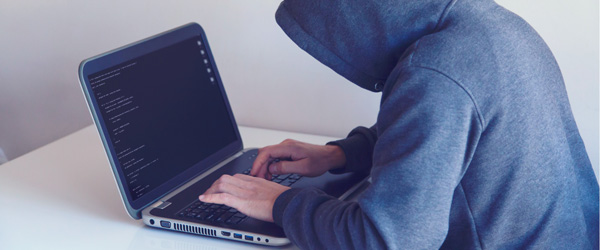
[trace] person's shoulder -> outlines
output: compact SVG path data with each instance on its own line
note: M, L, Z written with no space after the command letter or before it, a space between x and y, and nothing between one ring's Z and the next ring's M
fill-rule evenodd
M491 1L457 1L443 18L441 18L435 30L431 33L422 37L414 43L406 58L411 65L435 68L450 75L454 75L457 80L462 75L489 74L490 69L496 69L512 63L514 58L526 58L532 55L542 55L546 58L550 52L543 40L527 22L517 15Z

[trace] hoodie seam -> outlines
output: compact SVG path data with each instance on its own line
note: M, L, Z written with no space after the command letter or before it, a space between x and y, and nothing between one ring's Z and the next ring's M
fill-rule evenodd
M285 5L286 4L282 4L282 6L285 10L287 15L291 18L292 18L295 23L302 31L305 34L321 46L326 49L339 60L353 69L367 76L372 78L381 80L385 80L385 78L381 78L370 74L363 71L363 70L359 69L336 54L332 52L332 50L326 46L318 39L317 39L304 28L296 19L291 13Z
M445 20L448 14L454 5L457 1L458 0L453 0L448 3L448 4L444 9L438 20L436 25L434 29L434 32L439 30L441 25Z
M439 31L441 25L445 20L448 14L457 1L458 0L451 0L446 6L442 12L440 16L432 33ZM421 36L414 44L414 48L412 52L410 53L408 63L409 61L409 65L412 65L412 62L413 56L417 50L420 42L422 38Z
M413 65L412 64L413 57L419 46L419 44L421 40L422 39L418 39L415 43L413 51L411 51L408 62L409 62L409 65Z
M463 84L449 76L449 75L437 69L425 66L415 65L410 65L410 67L420 68L423 69L433 71L437 73L442 75L453 82L467 94L474 106L477 117L480 125L483 130L484 128L485 121L480 111L479 105L477 103L473 95L472 94Z
M479 249L483 249L483 245L479 231L475 222L475 221L470 203L463 186L462 182L459 184L461 188L460 188L462 193L465 198L466 205L468 209L467 209L471 220L472 220L479 245Z

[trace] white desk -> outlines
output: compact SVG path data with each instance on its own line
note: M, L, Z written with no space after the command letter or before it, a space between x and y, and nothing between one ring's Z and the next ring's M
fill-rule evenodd
M142 222L131 219L124 209L99 137L95 127L90 126L83 129L0 166L0 249L176 249L257 249L261 246L151 228L146 226ZM246 147L259 147L278 143L287 138L292 138L308 142L322 144L335 138L245 127L240 127L240 132ZM296 248L290 245L286 248Z

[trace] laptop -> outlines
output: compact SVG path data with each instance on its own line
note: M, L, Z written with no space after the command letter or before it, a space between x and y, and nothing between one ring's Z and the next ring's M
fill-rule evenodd
M244 149L240 134L205 34L201 26L195 23L191 23L82 61L79 67L79 79L91 114L98 130L126 211L133 219L142 219L145 224L151 227L237 241L275 246L285 245L289 243L281 227L273 223L262 221L246 216L233 208L218 204L201 203L197 198L217 179L224 174L248 173L257 154L258 149ZM365 175L348 173L337 175L327 173L321 176L312 178L295 174L274 176L273 181L292 187L316 187L333 196L344 199L361 185L367 179Z

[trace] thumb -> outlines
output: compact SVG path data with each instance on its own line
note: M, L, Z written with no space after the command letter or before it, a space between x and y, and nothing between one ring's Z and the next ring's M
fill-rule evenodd
M269 172L272 174L289 174L293 173L302 174L304 169L304 160L300 160L298 161L283 161L275 162L269 165Z

